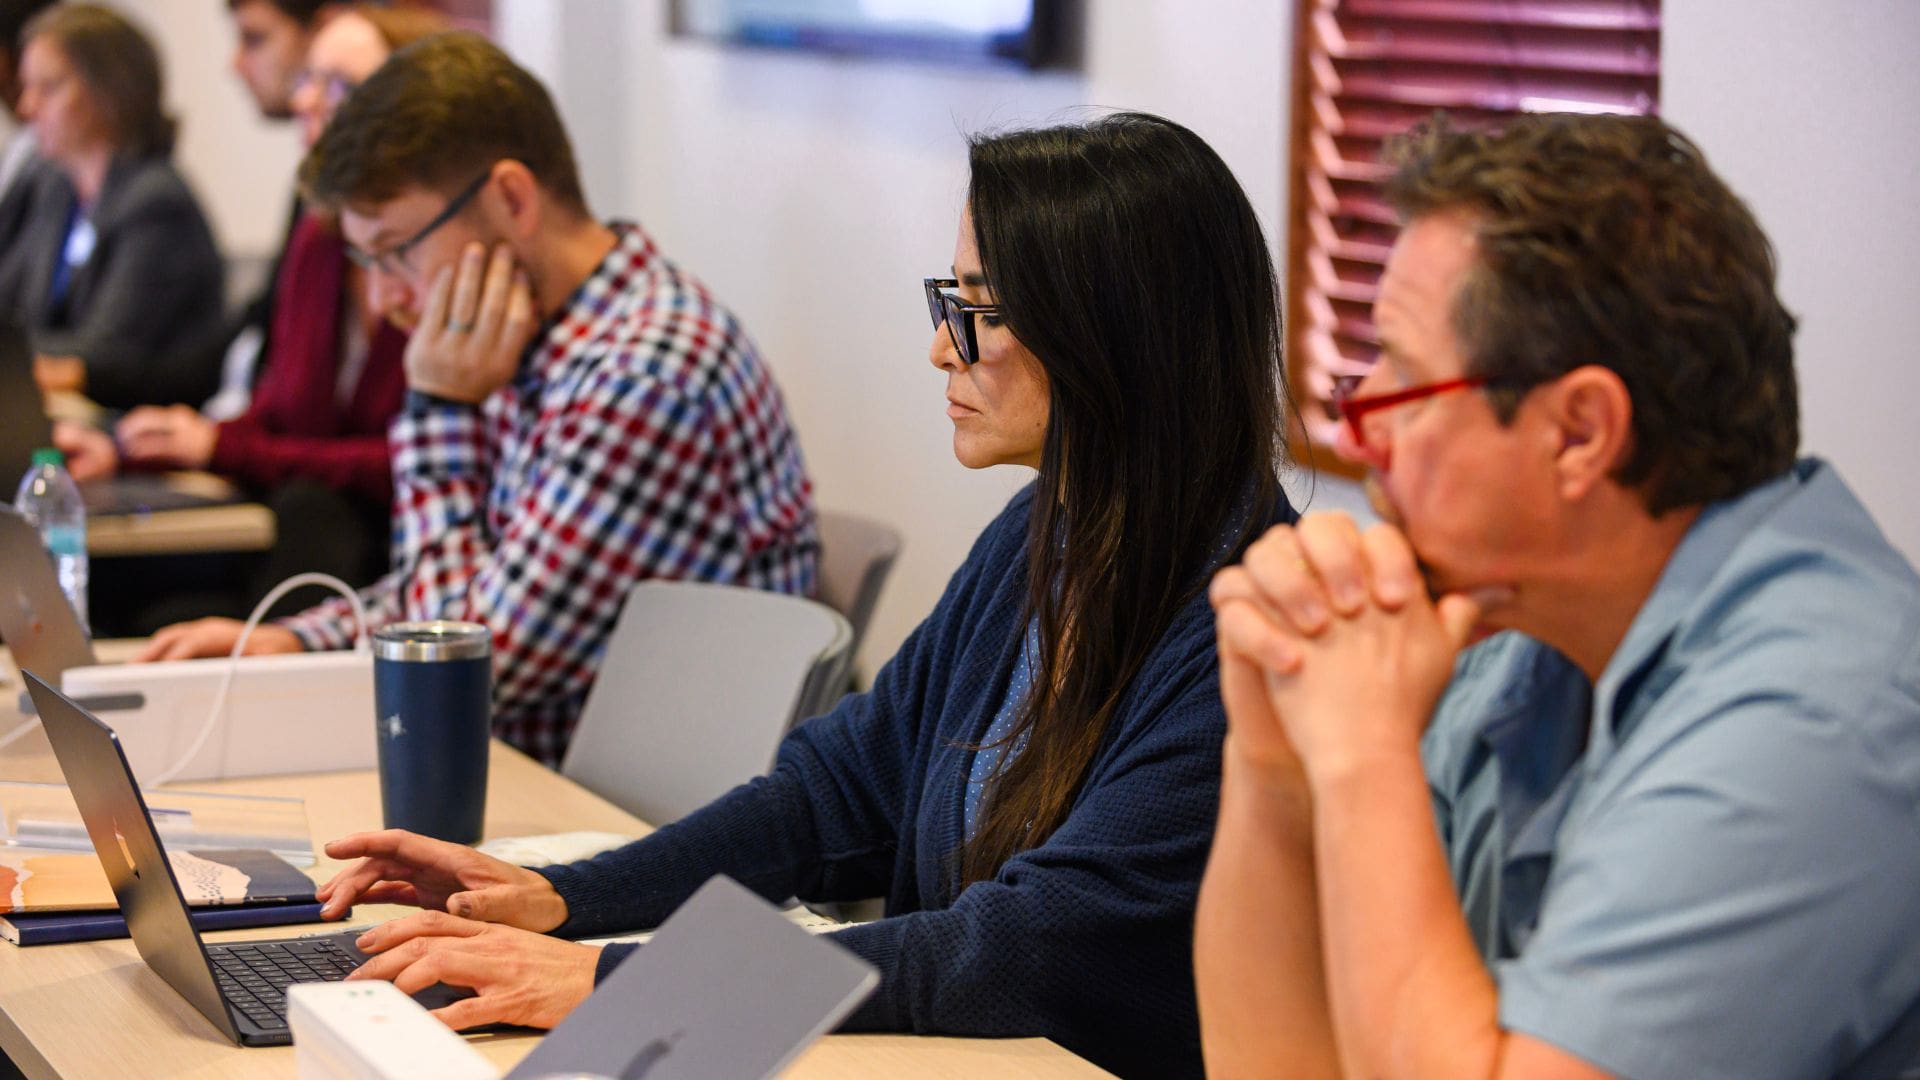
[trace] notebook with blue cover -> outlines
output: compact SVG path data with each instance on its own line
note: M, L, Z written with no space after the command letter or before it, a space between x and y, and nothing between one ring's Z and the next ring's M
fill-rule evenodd
M30 946L128 937L129 931L125 918L117 911L18 913L0 917L0 938L16 945ZM224 906L197 909L189 913L193 927L197 932L319 922L323 905L318 901L307 903Z

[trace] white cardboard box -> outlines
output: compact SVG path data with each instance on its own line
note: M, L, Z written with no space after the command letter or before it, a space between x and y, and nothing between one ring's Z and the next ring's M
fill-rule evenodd
M418 1080L427 1076L443 1080L498 1080L499 1074L490 1062L408 996L386 981L367 980L349 982L303 983L290 986L288 1016L295 1052L296 1073L300 1080Z

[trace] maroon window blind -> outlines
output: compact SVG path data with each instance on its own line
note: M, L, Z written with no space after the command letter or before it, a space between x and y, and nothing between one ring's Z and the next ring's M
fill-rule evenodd
M1523 111L1655 112L1659 96L1659 0L1300 0L1293 121L1288 314L1288 378L1307 430L1295 435L1296 456L1344 472L1330 454L1309 454L1302 444L1331 445L1334 427L1326 412L1333 376L1363 372L1378 353L1370 306L1398 225L1381 195L1383 140L1441 109L1462 124L1495 124L1504 116Z

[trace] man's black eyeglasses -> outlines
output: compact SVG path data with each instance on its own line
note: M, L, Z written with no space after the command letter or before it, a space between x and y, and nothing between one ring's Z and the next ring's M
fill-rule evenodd
M433 233L456 215L475 197L492 175L492 169L490 165L488 170L477 177L451 199L443 210L407 239L377 252L367 252L351 245L346 246L346 252L350 260L363 269L376 269L386 275L399 275L413 271L408 254Z
M949 278L923 278L932 324L935 328L945 325L962 362L970 366L978 362L979 357L974 316L981 314L996 314L999 310L999 305L975 305L966 303L955 293L948 290L958 289L959 281Z

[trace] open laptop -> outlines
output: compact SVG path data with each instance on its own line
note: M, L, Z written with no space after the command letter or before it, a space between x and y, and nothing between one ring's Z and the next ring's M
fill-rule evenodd
M94 664L96 660L89 637L60 587L55 567L36 530L8 506L0 506L0 639L11 652L14 663L21 669L30 669L55 682L70 668Z
M32 356L23 333L5 318L0 318L0 486L4 486L4 498L10 502L16 485L29 467L33 450L51 445L51 425L44 411L41 394L34 378Z
M15 666L57 682L70 669L98 663L88 631L79 620L58 583L57 572L35 529L9 507L0 506L0 643L8 648ZM146 698L142 692L89 695L78 699L85 707L101 711L141 708ZM32 699L23 688L18 695L17 710L27 718L36 712Z
M115 732L32 673L23 669L23 676L141 958L228 1038L243 1046L288 1045L292 1041L286 1019L286 987L295 982L338 981L368 958L352 944L358 932L344 931L308 937L218 944L204 944L191 922L188 907ZM412 996L431 1010L471 995L471 991L439 984Z
M33 375L32 355L22 331L0 318L0 488L4 488L4 501L10 502L16 486L29 467L34 450L52 445L51 424L44 412L43 399ZM81 485L82 495L90 516L111 516L220 505L237 501L237 496L188 490L170 483L158 474L129 473Z

